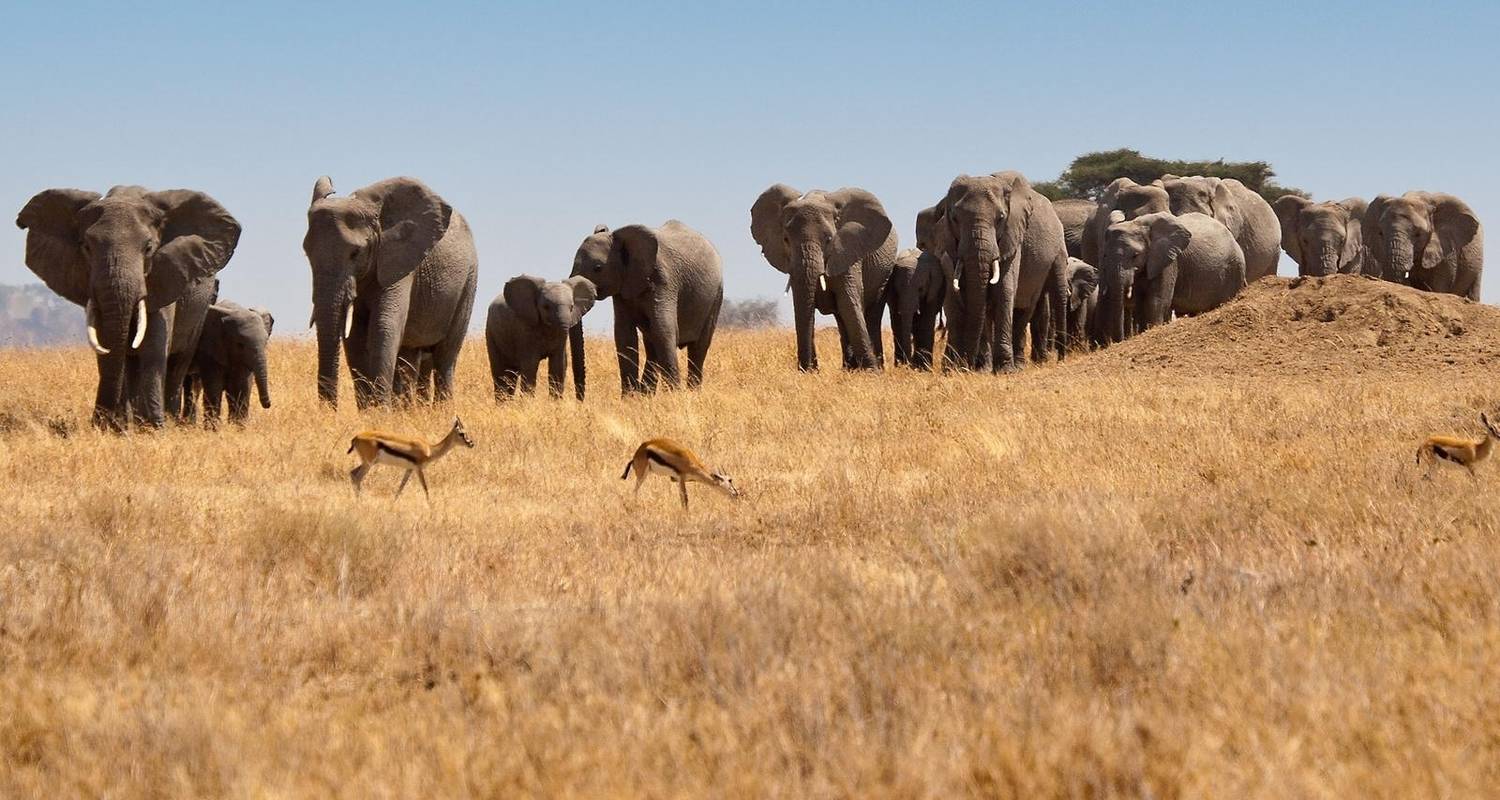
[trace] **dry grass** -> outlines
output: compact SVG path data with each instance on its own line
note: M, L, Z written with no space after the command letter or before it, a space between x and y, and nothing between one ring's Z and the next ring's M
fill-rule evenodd
M704 391L622 401L605 341L591 343L596 393L585 405L541 399L494 406L481 346L466 348L458 400L449 408L366 414L317 407L310 344L281 344L273 355L275 406L239 430L111 437L86 429L94 373L82 349L0 354L0 470L7 532L0 539L0 797L873 796L1261 797L1494 796L1500 789L1500 519L1494 463L1475 482L1451 468L1424 482L1411 461L1423 434L1477 430L1477 412L1499 401L1491 369L1461 364L1244 378L1226 361L1217 375L1148 367L1100 370L1083 359L1010 377L795 373L790 331L723 335ZM459 412L479 444L433 467L431 507L415 485L393 503L397 472L375 472L361 501L349 490L347 437L366 424L436 435ZM652 434L677 437L732 474L748 495L736 504L697 485L687 514L668 483L654 478L637 501L619 475L635 444Z

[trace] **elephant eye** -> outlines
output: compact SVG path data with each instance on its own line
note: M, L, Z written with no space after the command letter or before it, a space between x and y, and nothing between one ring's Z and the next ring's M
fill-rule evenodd
M350 251L349 259L350 263L356 261L360 252L358 248L355 248Z

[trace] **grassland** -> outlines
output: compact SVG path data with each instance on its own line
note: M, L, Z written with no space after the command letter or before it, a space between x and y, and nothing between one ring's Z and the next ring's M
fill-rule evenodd
M457 399L447 407L373 413L317 405L310 343L279 343L272 354L274 405L241 429L110 436L86 428L94 374L84 349L0 352L0 797L516 796L785 797L1217 797L1494 796L1500 792L1500 518L1492 463L1476 479L1449 467L1425 481L1411 460L1426 433L1477 431L1477 411L1497 405L1493 367L1478 361L1307 372L1129 365L1130 346L1009 377L795 373L790 331L723 334L704 391L622 400L605 341L590 342L595 391L586 404L533 399L495 406L480 346L466 348ZM393 502L398 473L376 471L358 500L349 487L348 437L366 425L439 435L457 412L479 444L434 466L430 506L415 485ZM735 502L697 486L685 514L671 485L654 478L638 498L618 476L637 442L657 434L679 438L735 477L747 496Z

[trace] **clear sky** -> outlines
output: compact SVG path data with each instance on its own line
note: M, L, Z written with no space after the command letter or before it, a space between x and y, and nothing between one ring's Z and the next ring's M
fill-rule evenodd
M1267 159L1283 182L1332 199L1426 188L1461 195L1492 227L1499 219L1500 3L1242 2L818 3L765 0L751 4L371 3L5 3L0 41L0 211L13 216L36 191L53 186L105 190L120 183L202 189L220 200L245 226L239 249L221 276L223 297L272 308L287 333L301 330L310 306L310 271L300 247L312 182L327 173L341 192L401 173L421 177L471 220L481 257L475 324L506 278L522 272L564 277L579 241L595 226L680 219L709 235L724 256L729 297L780 295L785 281L763 261L748 232L748 209L759 192L778 180L802 189L864 186L882 199L907 247L916 211L938 199L954 175L1016 168L1036 180L1051 179L1080 152L1126 146L1166 158ZM0 283L29 282L21 230L0 224ZM1500 270L1490 270L1482 294L1500 301Z

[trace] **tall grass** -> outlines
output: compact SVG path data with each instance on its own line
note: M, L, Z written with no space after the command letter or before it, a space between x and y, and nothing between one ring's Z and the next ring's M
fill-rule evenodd
M273 352L274 409L255 409L244 429L105 436L86 427L95 374L83 349L0 353L0 797L518 796L1112 796L1201 797L1494 796L1500 789L1500 516L1492 464L1475 480L1451 468L1423 481L1412 455L1426 433L1477 431L1477 412L1496 404L1492 371L1476 367L1286 378L1186 375L1155 369L1033 368L1015 377L797 373L790 331L721 333L703 391L620 399L608 342L591 342L592 396L583 404L538 398L495 405L480 345L465 349L456 401L445 407L356 413L347 384L337 412L317 405L311 345L282 343ZM439 436L458 413L477 442L430 469L431 505L414 483L394 502L398 472L376 470L357 499L348 481L348 437L366 426ZM734 477L747 496L736 502L696 485L685 513L671 484L654 477L637 498L618 476L637 443L650 436L673 436ZM836 340L823 336L824 362L836 364Z

